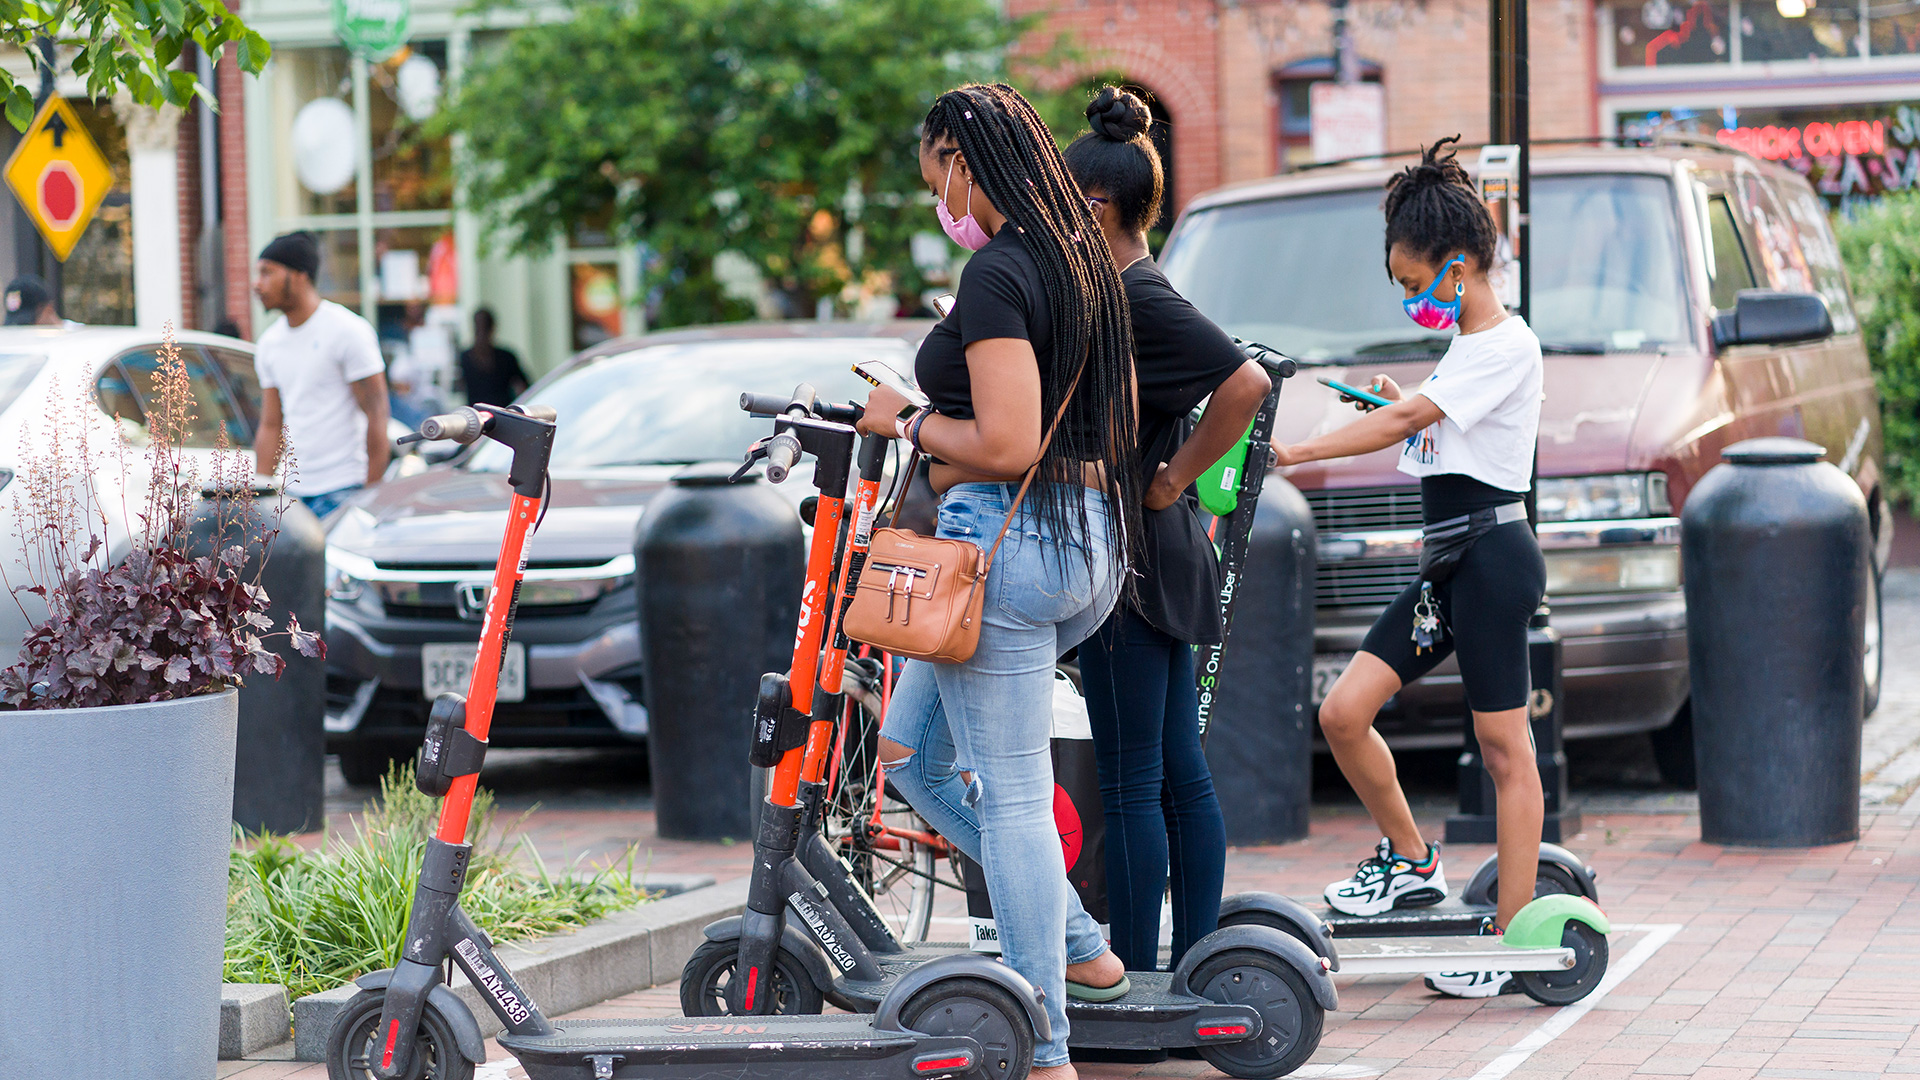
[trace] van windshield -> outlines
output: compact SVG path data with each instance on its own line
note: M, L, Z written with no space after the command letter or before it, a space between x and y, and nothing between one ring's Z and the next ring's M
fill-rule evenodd
M1362 190L1267 200L1200 211L1185 221L1161 262L1177 290L1229 332L1307 360L1436 356L1445 351L1452 333L1431 333L1410 322L1402 308L1403 291L1386 276L1382 251L1384 228L1378 190ZM1691 341L1671 185L1661 177L1618 174L1537 177L1531 192L1533 271L1531 286L1532 326L1548 350L1591 352L1653 348Z

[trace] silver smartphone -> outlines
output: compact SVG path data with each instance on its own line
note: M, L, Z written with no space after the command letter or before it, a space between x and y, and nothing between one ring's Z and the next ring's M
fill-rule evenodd
M915 408L926 408L931 400L911 380L883 362L875 360L864 360L852 364L852 370L872 385L889 387L899 393Z
M955 295L948 293L934 297L931 301L931 305L941 319L946 318L953 309L955 302Z

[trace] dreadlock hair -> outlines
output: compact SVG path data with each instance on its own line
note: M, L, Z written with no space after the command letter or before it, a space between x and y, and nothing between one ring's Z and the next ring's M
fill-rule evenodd
M1084 360L1085 368L1066 413L1040 461L1039 482L1027 493L1040 519L1060 536L1088 534L1081 462L1104 461L1110 504L1106 534L1111 550L1131 554L1142 533L1138 523L1142 496L1133 401L1131 324L1124 289L1103 236L1042 118L1016 90L1004 84L969 84L940 95L925 118L923 152L950 138L965 157L977 185L1017 234L1037 265L1051 313L1054 362L1042 375L1041 428L1048 426Z
M1086 109L1090 130L1077 137L1064 152L1064 160L1083 191L1103 191L1110 200L1124 231L1133 234L1143 233L1159 220L1164 189L1164 174L1158 150L1147 136L1152 120L1148 107L1137 94L1111 85L1101 88Z
M1453 254L1464 252L1475 258L1482 273L1494 265L1498 229L1452 149L1442 149L1459 142L1459 135L1438 140L1422 151L1421 161L1387 180L1383 209L1386 220L1385 249L1388 257L1395 244L1404 244L1409 251L1436 266Z

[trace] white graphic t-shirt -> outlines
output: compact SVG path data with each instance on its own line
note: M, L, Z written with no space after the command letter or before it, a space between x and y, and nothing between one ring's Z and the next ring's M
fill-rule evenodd
M1407 440L1398 467L1401 472L1417 477L1461 473L1503 490L1522 493L1529 489L1543 393L1543 359L1538 338L1519 316L1511 315L1487 331L1455 336L1437 368L1413 393L1428 397L1446 415Z
M369 461L366 448L367 418L354 398L350 384L386 370L375 331L363 317L336 303L324 300L300 327L290 327L283 316L261 334L255 349L255 364L261 386L279 390L285 432L295 460L288 492L297 496L323 494L366 482Z

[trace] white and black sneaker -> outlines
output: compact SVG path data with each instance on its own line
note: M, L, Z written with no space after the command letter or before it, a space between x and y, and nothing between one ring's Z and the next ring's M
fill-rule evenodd
M1344 914L1362 917L1371 916L1399 908L1429 906L1444 900L1448 893L1437 844L1429 844L1424 859L1417 861L1393 851L1390 840L1383 837L1378 844L1375 855L1361 862L1353 877L1329 884L1323 893L1329 907Z
M1517 987L1510 972L1501 971L1493 972L1480 971L1428 974L1424 980L1426 988L1445 995L1462 998L1488 998L1515 991ZM1499 935L1503 932L1494 925L1490 916L1483 919L1480 930L1481 935Z

